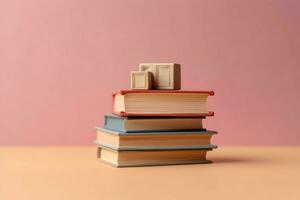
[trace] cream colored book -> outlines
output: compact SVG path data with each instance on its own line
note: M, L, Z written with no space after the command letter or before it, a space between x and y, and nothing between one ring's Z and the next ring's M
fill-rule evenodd
M102 128L97 128L97 135L96 144L109 147L116 150L143 150L150 149L154 150L171 149L209 149L216 148L216 146L211 144L211 137L218 132L212 131L180 131L158 132L143 132L127 133L115 131L110 130Z
M106 147L97 147L98 149L97 155L98 159L106 163L116 167L124 167L145 166L164 165L187 164L211 163L211 161L206 160L206 154L209 149L205 150L201 149L187 150L163 150L159 151L155 150L155 151L151 150L147 151L116 151Z
M198 91L176 90L122 90L122 91L113 95L113 112L118 115L123 116L166 116L197 117L212 116L213 112L208 111L207 106L207 99L209 95L214 95L214 91Z
M180 65L175 63L141 63L143 64L139 64L139 70L142 71L146 71L151 72L153 77L152 86L153 89L157 89L164 90L164 89L171 90L179 90L181 87L181 74Z
M131 74L131 89L135 90L139 90L144 89L144 90L151 89L152 87L152 76L150 72L146 71L132 71Z

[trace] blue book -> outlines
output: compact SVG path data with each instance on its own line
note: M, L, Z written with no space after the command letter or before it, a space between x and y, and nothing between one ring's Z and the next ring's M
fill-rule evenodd
M202 121L205 118L201 117L122 117L117 115L111 114L106 114L104 121L104 128L106 129L124 132L144 132L167 131L181 131L204 130Z

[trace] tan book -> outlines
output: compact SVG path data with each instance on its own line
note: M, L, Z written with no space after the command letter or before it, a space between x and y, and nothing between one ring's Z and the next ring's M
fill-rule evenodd
M179 131L157 132L146 132L126 133L118 131L114 131L102 128L96 128L97 134L96 144L109 147L116 150L137 150L154 149L158 150L167 149L196 149L203 148L208 149L216 148L216 146L211 144L211 137L218 132L212 131Z
M214 113L207 110L207 97L215 93L211 91L195 91L173 90L122 90L122 91L113 95L113 112L118 115L123 116L182 116L180 117L188 116L195 117L212 116Z
M186 164L206 163L210 163L211 161L206 160L206 155L208 150L201 149L189 150L173 150L151 151L153 150L145 151L116 151L109 148L103 147L98 147L97 157L102 161L113 166L118 167L123 167L144 166L163 165Z
M131 89L135 90L136 89L151 89L152 87L152 76L150 72L146 71L132 71L131 74Z
M139 64L139 70L142 71L147 71L151 72L153 76L152 87L154 89L158 89L162 90L165 89L174 90L172 89L179 90L181 87L181 76L180 65L175 63L141 63L143 64Z

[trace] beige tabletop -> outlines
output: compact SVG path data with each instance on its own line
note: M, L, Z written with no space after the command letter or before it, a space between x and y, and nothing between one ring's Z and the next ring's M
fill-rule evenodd
M96 147L0 147L0 200L104 200L117 199L124 200L162 199L166 200L183 199L265 199L279 199L300 200L300 147L222 147L208 154L208 158L215 162L211 164L127 168L116 168L103 164L96 160Z

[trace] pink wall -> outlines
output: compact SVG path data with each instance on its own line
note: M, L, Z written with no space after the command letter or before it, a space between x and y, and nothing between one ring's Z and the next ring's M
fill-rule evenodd
M159 0L151 1L129 0L93 0L89 1L77 0L12 0L0 2L0 145L91 144L95 136L94 125L102 125L102 117L105 112L111 111L111 93L123 88L129 88L129 72L136 69L139 62L177 62L182 64L182 84L184 89L213 89L217 94L210 99L210 106L216 113L215 117L207 119L205 123L209 128L218 130L220 134L213 141L218 144L245 144L260 145L264 144L293 145L300 145L300 108L299 104L300 94L300 2L295 0L227 0Z

